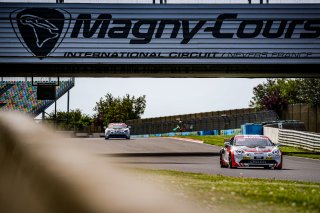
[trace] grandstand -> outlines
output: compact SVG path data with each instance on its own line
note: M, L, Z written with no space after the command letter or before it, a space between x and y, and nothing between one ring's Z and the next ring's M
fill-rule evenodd
M0 84L0 111L17 111L30 114L36 117L38 115L46 110L50 106L55 102L55 100L37 100L37 87L34 83L30 78L2 78ZM60 98L74 86L74 78L60 78L56 87L56 100ZM41 82L49 84L53 82Z

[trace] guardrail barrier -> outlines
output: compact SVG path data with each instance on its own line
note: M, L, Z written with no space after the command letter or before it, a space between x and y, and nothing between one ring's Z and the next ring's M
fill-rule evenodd
M285 129L281 129L270 127L264 127L264 134L268 136L274 143L280 143L284 145L289 146L297 147L316 152L320 152L320 134L310 132L300 131Z

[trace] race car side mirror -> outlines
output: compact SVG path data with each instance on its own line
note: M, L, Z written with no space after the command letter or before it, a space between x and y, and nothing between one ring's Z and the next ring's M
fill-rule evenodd
M106 126L102 127L105 129L106 129Z
M225 147L229 147L230 145L230 143L229 142L225 142L224 145Z
M131 129L131 126L128 126L129 129Z

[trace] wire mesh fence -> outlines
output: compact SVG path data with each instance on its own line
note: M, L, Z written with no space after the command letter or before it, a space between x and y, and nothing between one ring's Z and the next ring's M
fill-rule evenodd
M150 121L150 119L144 119L127 121L127 124L131 126L131 134L150 134L165 133L172 132L174 128L175 128L182 123L178 121L182 121L183 129L185 131L195 131L216 130L233 129L240 128L241 125L245 123L257 123L274 121L278 120L277 114L273 111L262 111L258 112L253 112L241 114L225 115L205 117L195 118L191 118L187 119L185 115L185 120L180 119L178 120L174 119L170 120L168 119L169 117L154 119L154 121Z

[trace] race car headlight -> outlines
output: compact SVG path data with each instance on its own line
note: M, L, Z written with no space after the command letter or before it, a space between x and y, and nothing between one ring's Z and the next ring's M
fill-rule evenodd
M239 149L234 151L238 154L244 154L244 151Z
M277 149L275 150L273 150L272 153L276 155L280 155L280 151Z

